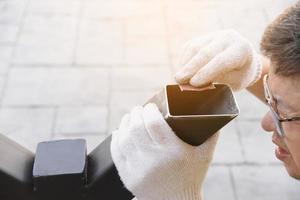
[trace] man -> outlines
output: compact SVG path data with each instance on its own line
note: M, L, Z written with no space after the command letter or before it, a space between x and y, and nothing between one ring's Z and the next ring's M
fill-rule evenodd
M265 130L273 133L273 141L277 146L275 153L277 158L282 161L290 176L300 180L300 91L298 87L300 83L300 2L279 16L265 31L261 43L261 50L267 60L257 54L247 40L234 31L230 30L218 32L205 37L188 42L182 55L181 68L175 77L176 81L181 84L188 83L195 87L200 87L209 83L216 82L230 85L235 90L240 90L246 88L270 107L270 111L265 115L262 121L262 125ZM111 147L112 156L124 185L140 200L201 200L201 187L211 160L218 137L218 133L213 136L200 146L190 146L179 139L167 124L154 104L149 104L144 107L136 107L128 114L124 116L118 130L114 132Z

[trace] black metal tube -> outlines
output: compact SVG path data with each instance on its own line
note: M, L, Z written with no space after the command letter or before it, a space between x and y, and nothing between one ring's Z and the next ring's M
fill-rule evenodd
M130 200L134 197L124 186L119 176L112 159L110 150L111 136L107 137L101 144L88 155L88 180L87 191L86 196L88 200L110 199L115 200Z
M0 200L31 200L33 195L32 178L32 168L34 160L34 154L20 145L1 134L0 135Z

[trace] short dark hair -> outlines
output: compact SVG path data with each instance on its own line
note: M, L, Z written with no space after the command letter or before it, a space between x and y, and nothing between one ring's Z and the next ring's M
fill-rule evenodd
M260 46L262 53L271 60L274 73L280 75L285 76L289 76L300 75L300 1L294 5L286 10L273 21L266 29L263 35Z

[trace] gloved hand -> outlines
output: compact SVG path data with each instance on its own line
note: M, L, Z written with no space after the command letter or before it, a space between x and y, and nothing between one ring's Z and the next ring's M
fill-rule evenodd
M251 44L237 32L233 30L226 30L211 34L202 38L199 38L192 40L186 44L182 54L182 58L179 64L181 68L175 76L176 81L180 84L185 84L190 83L192 86L199 87L216 82L230 85L233 90L238 90L243 89L252 85L259 79L262 73L262 66L259 55L255 51Z
M147 104L144 108L140 106L133 109L130 114L126 114L122 120L119 129L113 132L112 136L111 149L112 157L121 178L126 187L135 195L138 200L201 200L201 187L213 155L218 136L218 133L215 134L204 143L197 147L187 144L177 137L166 122L155 104Z

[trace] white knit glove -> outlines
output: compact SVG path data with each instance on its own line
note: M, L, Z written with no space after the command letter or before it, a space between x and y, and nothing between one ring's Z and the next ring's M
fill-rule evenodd
M112 157L121 178L126 187L135 195L138 200L201 200L201 187L213 155L218 136L218 132L201 145L197 147L189 145L178 138L168 125L155 104L147 104L144 108L140 106L133 109L130 114L126 114L122 120L119 129L112 133L111 151Z
M176 81L181 84L185 84L190 83L192 86L199 87L216 82L230 85L233 90L240 90L252 85L260 78L262 71L262 66L259 55L255 51L251 44L237 32L233 30L226 30L224 31L217 32L210 35L192 40L186 44L182 54L182 58L179 64L181 68L175 76Z

